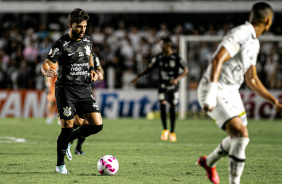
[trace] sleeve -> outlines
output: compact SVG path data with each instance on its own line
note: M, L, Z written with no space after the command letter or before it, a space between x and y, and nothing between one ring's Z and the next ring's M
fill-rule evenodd
M56 62L58 61L62 54L61 43L60 39L59 41L58 39L52 46L52 47L47 57L47 59L55 63Z
M157 57L153 57L151 60L151 62L150 62L148 67L153 68L157 67L158 60Z
M182 59L182 58L178 56L179 66L179 67L183 69L184 68L188 66L186 61Z
M100 61L98 57L95 53L92 53L92 55L94 62L94 66L96 70L101 64L100 63Z
M242 30L237 28L232 30L225 36L220 44L222 46L228 51L231 57L235 56L239 51L244 44L245 44L247 40L249 35L245 32Z

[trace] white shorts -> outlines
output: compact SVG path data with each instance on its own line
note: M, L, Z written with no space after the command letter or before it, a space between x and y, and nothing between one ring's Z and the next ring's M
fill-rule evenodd
M211 111L207 113L210 117L216 121L217 126L223 129L224 129L226 123L231 119L240 116L243 123L243 125L247 126L247 118L245 108L238 90L233 88L223 87L218 90L217 97L217 103L213 111ZM198 94L198 100L201 107L203 108L204 102L205 97L207 93L208 80L207 79L203 77L200 82L199 85L197 92Z

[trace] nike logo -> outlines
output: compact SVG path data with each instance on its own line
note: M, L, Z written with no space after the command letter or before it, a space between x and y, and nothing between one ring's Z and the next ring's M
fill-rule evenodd
M68 56L73 56L71 55L75 54L75 52L73 53L68 54Z

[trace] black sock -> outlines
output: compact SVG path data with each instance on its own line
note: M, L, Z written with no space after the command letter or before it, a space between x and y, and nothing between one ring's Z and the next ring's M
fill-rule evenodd
M174 132L175 124L176 115L175 114L175 107L170 107L170 116L171 128L171 132Z
M77 139L77 143L76 150L81 150L82 145L85 140L85 138L83 137L81 137Z
M57 143L57 166L64 165L64 157L66 150L68 146L69 141L68 141L71 134L73 130L73 128L62 128L61 131L60 135L58 136Z
M69 139L69 142L73 141L75 139L82 137L87 137L93 134L95 134L99 132L103 129L103 125L92 125L86 124L84 125L83 125L78 128L74 131L72 133Z
M166 108L166 104L161 104L160 107L161 120L162 120L163 129L167 129L166 116L167 118Z

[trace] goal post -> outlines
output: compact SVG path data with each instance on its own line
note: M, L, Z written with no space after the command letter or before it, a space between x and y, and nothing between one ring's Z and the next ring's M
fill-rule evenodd
M180 57L189 63L188 57L188 53L191 52L189 49L188 45L191 43L215 42L220 42L223 38L223 36L207 36L209 35L201 36L188 36L182 35L184 36L180 36L179 43L179 53ZM189 74L188 72L188 76L183 77L180 81L179 95L180 99L179 104L179 119L183 119L187 118L186 115L188 111L188 107L189 101L188 102L189 96L189 84L188 86L189 81L188 79ZM260 36L259 39L260 42L281 42L282 44L282 36L266 35L268 36ZM189 68L189 72L194 69L193 68Z

